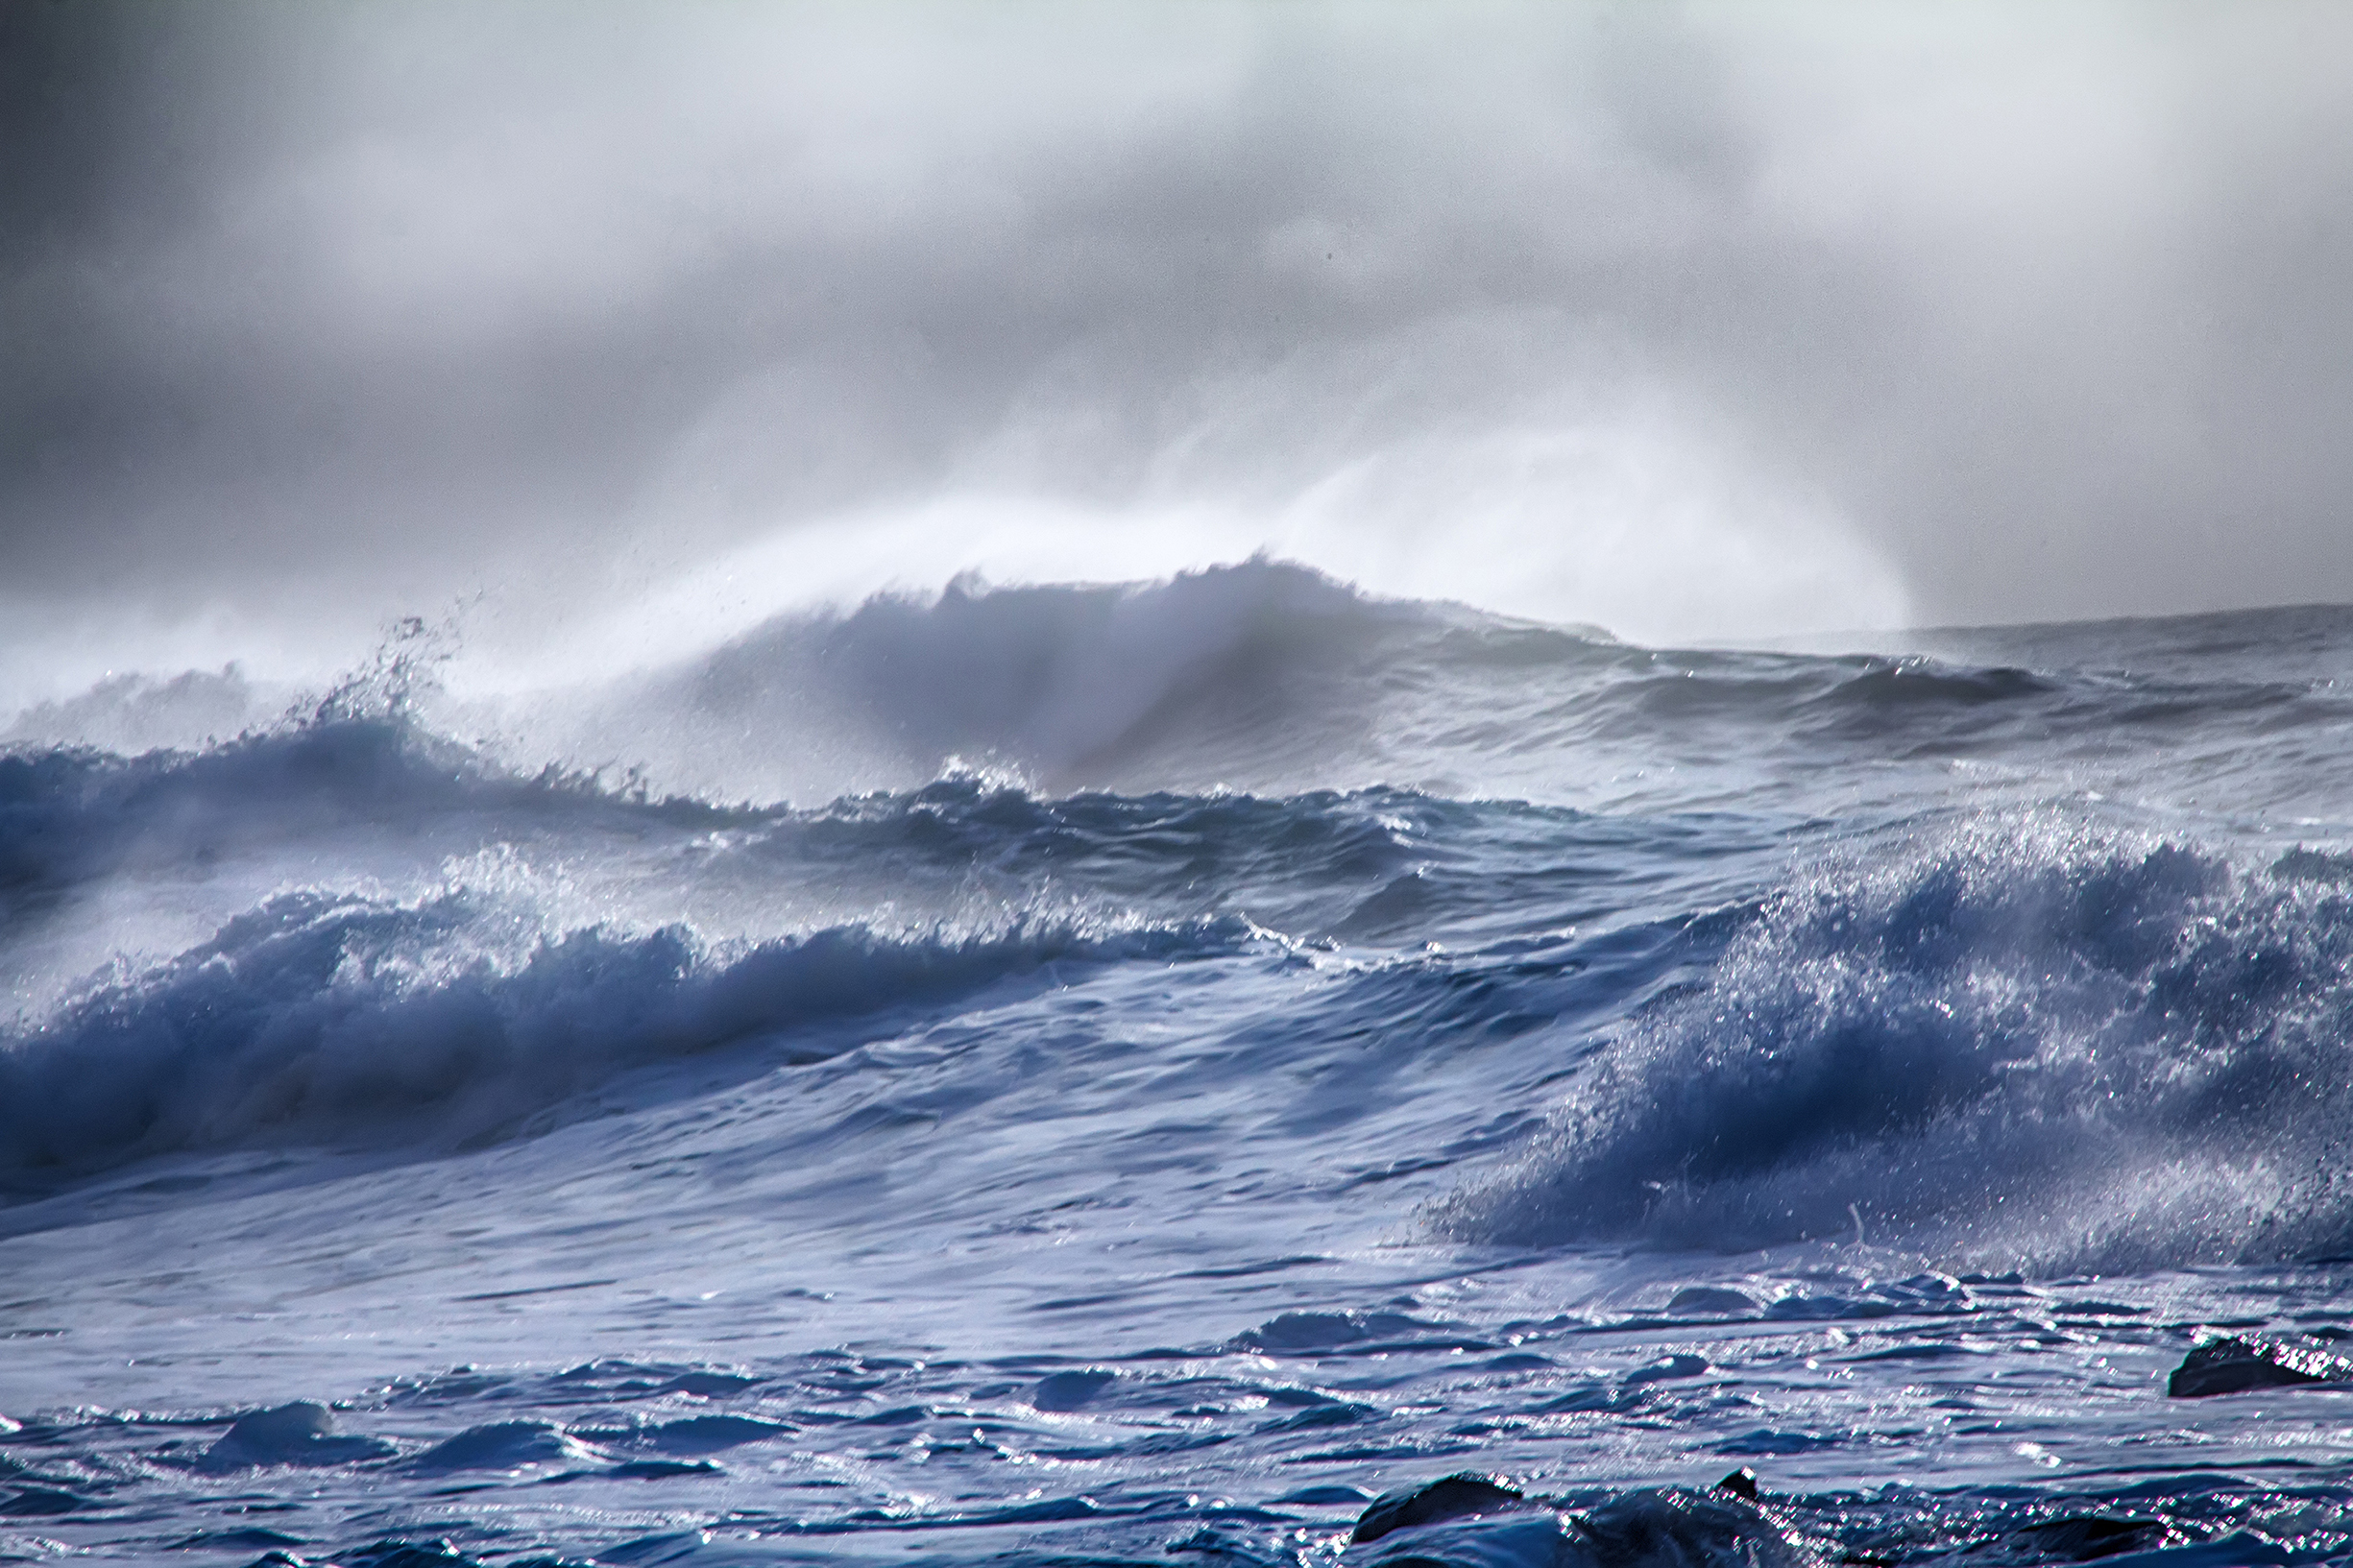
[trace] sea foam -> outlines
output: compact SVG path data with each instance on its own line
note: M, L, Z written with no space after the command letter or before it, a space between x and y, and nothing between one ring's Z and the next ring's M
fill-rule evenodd
M591 927L535 935L496 900L461 887L407 903L354 893L285 892L228 923L209 940L150 969L95 986L0 1043L0 1176L16 1183L78 1174L158 1153L242 1146L413 1138L443 1147L513 1132L523 1120L630 1069L763 1041L780 1062L828 1056L944 1002L972 1000L999 983L1052 983L1060 972L1125 960L1175 961L1239 951L1254 938L1249 923L1228 917L1179 925L1011 918L992 929L891 931L856 924L748 944L712 945L683 925L644 931Z
M1706 986L1645 1010L1585 1071L1536 1148L1506 1174L1436 1206L1434 1222L1455 1237L1543 1245L1602 1239L1729 1250L1824 1237L1914 1242L1950 1259L2065 1269L2285 1259L2341 1251L2353 1234L2347 1126L2353 1126L2353 863L2305 851L2252 863L2166 839L2052 822L2007 821L1965 828L1883 860L1860 855L1777 896L1731 946Z

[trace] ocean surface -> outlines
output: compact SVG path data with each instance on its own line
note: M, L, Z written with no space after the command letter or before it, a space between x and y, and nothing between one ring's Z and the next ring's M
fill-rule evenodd
M1680 651L1357 591L1264 561L1139 587L982 588L778 621L680 666L512 701L445 690L434 633L411 625L332 690L292 694L230 670L125 676L14 716L0 754L0 955L13 1001L0 1043L0 1559L181 1563L1492 1563L1565 1561L1562 1529L1445 1527L1349 1545L1376 1494L1474 1470L1589 1523L1575 1549L1605 1564L2291 1564L2353 1557L2353 1396L2322 1387L2173 1400L2166 1374L2215 1332L2353 1337L2353 610L1922 634L1862 653ZM1637 1522L1747 1466L1777 1535L1711 1555Z

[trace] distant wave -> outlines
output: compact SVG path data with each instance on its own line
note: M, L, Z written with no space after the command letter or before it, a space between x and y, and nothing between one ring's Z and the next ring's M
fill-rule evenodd
M2097 734L2108 744L2164 744L2171 736L2260 725L2265 744L2307 722L2353 723L2353 710L2314 680L2247 679L2245 672L2092 672L1933 658L1637 648L1591 628L1538 626L1445 603L1379 599L1297 565L1260 559L1152 583L990 588L961 582L932 597L880 595L848 612L787 615L677 666L564 694L459 702L432 685L454 633L408 624L326 698L171 755L215 758L209 777L281 766L266 786L314 804L330 788L354 801L372 787L363 752L373 743L388 792L431 782L410 762L539 782L628 776L683 800L812 806L845 795L910 790L960 770L1017 780L1049 792L1241 789L1267 795L1388 784L1438 792L1574 798L1556 779L1714 768L1982 754ZM232 672L147 682L121 679L19 718L8 755L20 776L42 755L163 733L254 712L256 695ZM46 764L130 792L137 770L87 760ZM159 790L201 788L190 763L148 760ZM410 727L400 746L367 723ZM434 734L488 736L466 749Z
M1459 1194L1433 1214L1440 1230L1464 1239L1535 1244L1611 1239L1734 1250L1813 1237L1907 1242L1969 1259L2047 1268L2128 1268L2332 1255L2353 1245L2353 864L2304 851L2254 868L2181 844L2080 828L2015 823L1976 829L1884 866L1827 876L1778 898L1732 946L1703 991L1652 1008L1597 1058L1534 1154L1498 1181Z
M999 762L1054 788L1089 784L1198 786L1202 781L1335 783L1318 769L1358 764L1350 783L1408 783L1427 769L1538 740L1568 745L1614 731L1673 747L1702 714L1767 728L1932 724L1946 712L2050 693L2054 684L2024 670L1951 668L1927 660L1733 652L1676 653L1623 645L1594 627L1543 627L1444 603L1375 599L1302 567L1260 560L1148 584L950 590L934 599L877 597L846 615L779 619L661 683L632 712L638 727L693 735L706 759L755 758L776 742L817 735L861 750L897 785L937 776L954 759Z
M535 776L516 776L403 716L310 718L192 752L159 750L129 758L78 746L0 752L0 909L9 898L106 874L127 861L200 858L234 844L291 838L373 823L410 829L437 815L525 811L572 818L647 808L584 776L548 769ZM724 821L727 816L691 802L665 802L650 808L684 822Z
M909 919L957 915L975 901L1021 903L1036 887L1059 887L1096 906L1175 921L1236 910L1294 936L1378 944L1499 932L1590 879L1576 866L1494 878L1490 857L1514 853L1544 861L1599 856L1666 877L1770 850L1773 828L1715 817L1629 820L1517 802L1470 802L1386 787L1273 797L1240 792L1050 795L967 769L908 791L847 796L815 808L731 807L645 793L584 773L519 774L405 716L303 720L198 752L155 752L129 759L79 747L0 754L0 920L30 935L50 912L118 878L217 890L206 920L224 920L271 889L329 876L367 889L381 876L409 890L437 885L473 856L594 883L611 909L674 910L692 889L742 914L725 929L763 934L792 925L890 906Z
M1458 607L1371 599L1306 568L1260 561L1147 584L982 589L958 583L934 598L880 596L844 615L785 616L681 668L593 703L562 744L568 755L623 755L647 761L655 779L707 797L809 801L863 789L910 787L959 765L996 768L1055 788L1191 786L1226 779L1249 786L1294 774L1300 756L1361 754L1366 721L1383 704L1386 673L1424 659L1431 639L1487 618Z
M933 598L881 596L844 614L785 616L673 670L589 696L561 722L521 716L513 724L528 757L643 762L660 787L712 799L813 802L869 789L910 789L959 765L997 769L1050 791L1240 788L1266 794L1377 785L1557 798L1548 777L1794 759L1809 770L1841 759L1958 755L2062 740L2091 725L2144 743L2215 723L2353 721L2323 684L2121 672L2092 674L1928 657L1643 648L1589 627L1546 627L1444 603L1378 599L1297 565L1258 560L1146 584L951 589Z
M456 889L412 903L321 892L285 893L226 925L212 939L143 973L98 986L0 1043L0 1178L19 1187L93 1171L152 1154L249 1145L419 1139L443 1146L512 1133L527 1119L630 1069L762 1040L789 1061L837 1052L911 1011L969 999L1000 983L1128 960L1169 962L1241 952L1255 937L1240 919L1156 925L1019 919L993 930L892 932L853 925L731 949L713 947L679 926L636 934L594 927L544 936L493 901Z

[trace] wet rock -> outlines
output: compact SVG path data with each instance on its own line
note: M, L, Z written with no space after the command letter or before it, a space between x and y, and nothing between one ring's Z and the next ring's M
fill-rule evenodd
M1752 1502L1757 1501L1759 1495L1757 1476L1753 1469L1743 1466L1730 1473L1715 1483L1713 1490L1729 1493Z
M2353 1360L2310 1344L2257 1336L2228 1336L2210 1339L2195 1347L2169 1379L2168 1395L2176 1398L2199 1398L2257 1388L2353 1382Z
M379 1439L337 1435L331 1411L315 1402L301 1401L251 1412L239 1418L201 1459L202 1468L216 1471L273 1465L330 1465L384 1458L395 1452L392 1445Z
M1523 1493L1494 1478L1466 1471L1418 1487L1396 1489L1375 1498L1360 1517L1350 1538L1352 1544L1369 1543L1400 1529L1530 1508Z
M1491 1568L1509 1563L1520 1568L1823 1568L1823 1557L1749 1499L1756 1478L1744 1469L1706 1493L1676 1488L1629 1492L1580 1516L1557 1513L1490 1477L1468 1474L1384 1495L1367 1509L1352 1539L1349 1561L1388 1568ZM1357 1556L1355 1546L1380 1541L1368 1556Z
M2015 1532L2011 1540L2039 1556L2082 1563L2123 1552L2149 1549L2167 1544L2165 1526L2154 1520L2081 1515L2054 1519Z
M1822 1557L1736 1491L1721 1485L1705 1493L1675 1488L1631 1492L1594 1509L1575 1522L1575 1532L1589 1549L1589 1559L1601 1568L1690 1568L1694 1565L1716 1564L1745 1568L1820 1568Z

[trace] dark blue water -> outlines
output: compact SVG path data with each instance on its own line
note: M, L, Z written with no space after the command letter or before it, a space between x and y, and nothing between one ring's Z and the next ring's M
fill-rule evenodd
M522 702L451 696L398 646L341 688L290 703L228 674L123 681L21 716L0 762L0 955L14 994L0 1078L0 1556L205 1563L1384 1560L2286 1563L2353 1556L2353 1400L2324 1387L2169 1400L2164 1375L2215 1331L2353 1337L2352 613L2330 610L1932 635L1872 653L1671 652L1439 606L1370 601L1321 577L1263 562L1140 589L978 590L776 624L683 667ZM1373 1495L1469 1468L1506 1478L1550 1508L1346 1546ZM1737 1465L1759 1472L1769 1536L1657 1525Z

